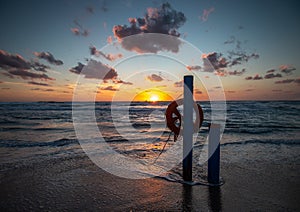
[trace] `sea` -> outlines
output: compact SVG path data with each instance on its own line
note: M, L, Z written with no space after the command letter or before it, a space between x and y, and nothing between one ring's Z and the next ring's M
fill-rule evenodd
M29 166L39 161L47 163L53 159L60 159L90 156L84 151L83 143L95 142L98 138L110 147L122 157L151 164L163 159L166 153L175 143L182 142L180 138L175 142L172 134L166 126L164 114L169 102L119 102L115 103L103 102L93 103L91 109L89 103L76 103L76 108L83 111L92 109L96 117L91 122L97 128L96 132L88 132L86 141L81 134L79 140L74 123L82 122L74 119L74 102L25 102L8 103L2 102L0 106L0 164L1 176L7 171L22 166ZM221 137L221 161L224 157L229 162L237 161L248 156L245 150L249 144L260 152L268 152L266 157L263 153L252 157L259 161L269 161L278 159L276 154L271 154L268 149L285 154L294 154L299 160L299 155L295 149L299 150L300 140L300 101L226 101L226 119ZM199 102L204 112L204 121L194 140L195 167L200 171L199 180L205 180L205 172L201 173L201 166L206 162L202 159L208 155L202 150L206 144L211 122L211 102ZM166 170L167 174L175 179L180 178L180 163L176 169ZM89 121L83 117L82 123ZM92 137L94 141L88 141ZM249 164L253 162L249 158Z

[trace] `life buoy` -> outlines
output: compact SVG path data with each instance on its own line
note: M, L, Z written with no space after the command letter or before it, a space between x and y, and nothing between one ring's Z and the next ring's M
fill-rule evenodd
M183 99L179 99L179 100L171 102L168 106L165 114L166 116L166 120L167 126L176 136L176 137L180 134L182 119L182 117L180 113L177 108L179 106L183 104ZM196 112L196 118L193 125L194 131L194 132L198 132L200 127L201 127L204 119L204 116L203 111L200 105L195 103L194 103L193 107L195 112Z

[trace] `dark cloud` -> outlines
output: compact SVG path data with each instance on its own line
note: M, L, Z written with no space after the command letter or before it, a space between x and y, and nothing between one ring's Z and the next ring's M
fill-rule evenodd
M90 54L96 56L101 56L110 61L115 61L113 60L119 59L123 57L123 55L119 53L120 54L105 54L102 52L96 49L96 47L92 46L90 46Z
M136 51L140 53L148 52L152 53L156 53L159 51L168 50L166 51L178 52L179 47L180 43L181 43L179 39L171 38L169 37L165 38L162 36L156 38L156 37L145 36L146 33L157 33L179 37L180 33L176 30L185 23L186 19L185 15L181 12L174 10L169 3L164 3L158 8L148 8L146 13L144 17L140 18L129 18L128 20L131 26L123 25L118 25L113 27L113 31L114 35L118 40L122 42L122 46L126 49L132 51ZM122 39L128 36L136 35L140 33L140 36L136 36L134 40Z
M45 89L37 88L33 88L31 90L38 91L51 92L56 90L53 89Z
M174 83L174 87L183 87L183 80L179 81Z
M284 79L286 80L276 81L275 84L287 84L291 83L295 81L295 79Z
M254 76L255 77L249 76L244 79L249 80L262 80L263 78L263 77L257 74Z
M108 80L117 80L117 76L118 76L117 72L112 68L100 62L94 60L90 60L87 65L81 64L83 63L78 63L78 65L70 69L69 71L76 74L83 74L85 78L92 79L101 79L105 81Z
M228 74L231 75L236 76L240 76L244 74L246 70L247 69L243 69L240 71L235 70L233 71L229 71Z
M147 76L147 79L151 81L152 82L159 82L163 81L163 78L161 76L154 74Z
M271 91L275 92L282 92L282 90L280 89L275 89Z
M45 83L41 83L33 81L29 81L28 84L36 85L41 86L52 86L49 84Z
M10 88L6 87L4 87L0 89L4 90L10 90Z
M256 89L247 89L244 91L249 92L251 92L255 90Z
M214 7L212 7L208 9L204 9L201 17L200 17L202 21L203 22L207 21L210 14L215 10Z
M214 52L213 53L203 54L202 55L203 62L204 68L203 66L203 71L208 72L220 71L220 69L225 68L227 67L228 63L226 59L227 58L222 57L222 54Z
M278 73L277 74L271 73L269 73L265 75L264 78L267 79L278 78L282 77L282 75Z
M263 79L263 77L257 74L253 77L253 80L259 80Z
M260 56L256 53L248 54L244 52L242 52L228 51L229 55L228 60L230 60L229 64L227 64L231 67L232 66L239 65L245 62L247 62L251 59L258 59L259 57Z
M236 39L235 36L230 36L230 39L227 40L223 43L226 44L231 44L235 43Z
M46 72L49 67L45 65L35 61L28 61L26 60L21 56L17 54L15 55L8 53L2 50L0 50L0 68L1 68L8 72L2 74L11 78L14 78L14 76L18 76L24 79L25 77L34 78L49 79L54 80L45 74L35 74L30 71Z
M115 80L113 80L113 83L118 84L131 85L133 85L133 83L124 81L119 79Z
M112 86L109 86L101 88L101 90L112 91L118 91L118 89Z
M300 78L296 79L293 81L298 84L300 84Z
M47 69L51 67L45 65L38 62L31 62L31 65L32 69L36 70L34 71L47 72L46 68Z
M269 70L265 73L274 73L276 71L273 69Z
M56 79L52 78L45 74L33 73L26 70L18 69L13 69L15 70L9 70L8 73L7 77L8 76L14 78L14 76L20 77L21 78L25 80L29 79L33 79L50 80L54 80Z
M296 70L296 68L289 65L281 65L279 68L281 72L282 72L288 75L288 74L292 74L292 72Z
M233 91L229 90L224 92L231 93L235 93L237 91Z
M53 58L55 57L49 52L34 52L34 55L39 58L42 59L46 60L47 61L51 64L56 65L63 65L63 61Z
M80 74L85 65L79 62L78 61L78 65L70 69L69 71L76 74Z
M244 26L240 25L238 26L238 30L240 30L244 29Z
M202 68L202 67L198 65L194 65L196 66L186 66L187 70L191 71L195 70L195 71L203 69Z
M26 69L30 69L31 67L31 63L27 61L20 55L16 54L17 55L10 54L2 50L0 50L0 67L3 68L9 68Z
M129 18L130 28L125 25L122 26L120 25L114 27L113 30L114 33L117 38L121 39L127 36L142 33L159 33L176 36L180 35L176 30L185 23L186 19L182 12L178 12L172 8L169 3L164 3L158 8L147 8L147 12L143 18Z

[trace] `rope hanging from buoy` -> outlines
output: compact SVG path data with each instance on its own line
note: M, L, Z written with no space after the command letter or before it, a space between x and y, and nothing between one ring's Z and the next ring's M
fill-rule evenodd
M179 99L179 100L171 102L168 106L165 114L166 118L167 127L174 133L174 140L175 142L180 134L182 122L182 117L179 111L178 110L178 106L179 106L183 104L183 99ZM195 133L199 131L199 129L202 125L204 118L203 110L202 109L200 105L196 103L195 102L193 106L195 113L196 111L196 118L194 122L193 127Z

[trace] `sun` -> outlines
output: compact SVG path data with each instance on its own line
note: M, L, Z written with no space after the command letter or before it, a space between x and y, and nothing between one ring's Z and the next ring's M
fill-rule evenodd
M151 95L149 99L151 102L155 102L159 101L159 97L156 95Z

